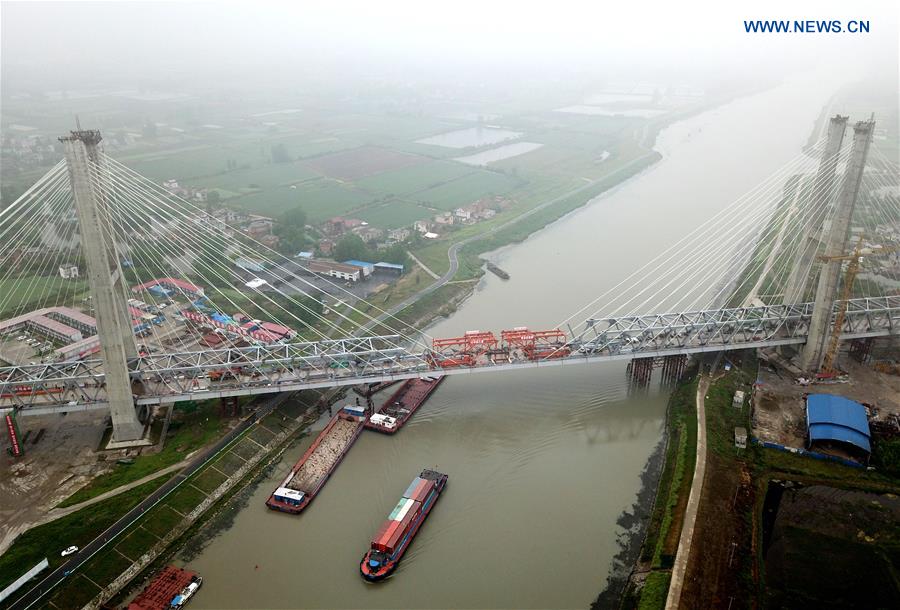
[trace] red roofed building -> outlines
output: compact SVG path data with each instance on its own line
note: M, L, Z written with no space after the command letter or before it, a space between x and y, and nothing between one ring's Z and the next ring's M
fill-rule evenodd
M204 292L203 288L192 283L176 278L166 277L152 280L132 287L132 292L137 293L150 289L157 286L166 290L170 291L183 293L195 298L204 296Z
M366 225L362 220L351 218L335 217L326 221L323 226L324 233L335 236L339 236L358 227Z

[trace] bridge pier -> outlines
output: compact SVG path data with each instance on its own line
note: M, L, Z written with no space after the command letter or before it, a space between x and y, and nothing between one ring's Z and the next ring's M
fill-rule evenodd
M240 415L240 406L238 397L234 396L222 397L220 400L220 413L222 417L236 417Z
M857 122L854 127L854 134L850 158L833 215L824 253L825 257L839 257L845 254L851 221L859 191L868 152L874 129L874 120ZM804 347L801 358L801 368L807 371L815 371L821 367L825 356L827 339L830 334L835 300L840 280L842 261L836 259L823 262L820 273L807 341Z
M860 363L864 363L869 360L874 342L874 338L872 337L861 339L856 339L851 342L849 356Z

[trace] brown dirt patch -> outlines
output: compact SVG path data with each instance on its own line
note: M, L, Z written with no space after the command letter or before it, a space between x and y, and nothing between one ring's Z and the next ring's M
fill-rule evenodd
M681 603L682 608L736 608L747 607L747 601L741 590L741 574L752 570L753 560L751 526L740 516L747 512L755 501L755 491L752 485L750 474L742 464L738 466L731 460L727 460L709 451L703 492L695 526L691 557L687 568Z

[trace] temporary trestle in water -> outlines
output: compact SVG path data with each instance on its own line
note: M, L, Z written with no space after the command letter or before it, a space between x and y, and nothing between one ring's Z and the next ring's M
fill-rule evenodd
M662 358L662 375L660 383L665 386L671 386L676 384L683 376L687 365L688 357L684 354L668 356Z
M628 366L627 372L631 386L637 388L644 388L648 386L652 377L655 359L651 357L647 358L637 358L631 361Z
M630 362L627 369L630 385L636 388L643 388L648 386L652 378L654 368L661 368L660 384L664 386L674 385L683 375L687 365L688 355L679 354L661 357L636 358Z

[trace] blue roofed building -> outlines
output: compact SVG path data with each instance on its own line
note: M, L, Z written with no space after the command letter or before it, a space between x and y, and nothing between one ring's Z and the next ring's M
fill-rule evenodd
M379 262L374 265L375 271L381 273L388 275L401 276L404 270L404 266L401 264L397 264L385 262Z
M363 277L368 277L374 270L375 266L373 263L357 260L348 260L343 262L343 264L355 266L361 268Z
M808 446L812 449L814 445L827 448L832 447L846 448L857 454L861 451L866 459L871 452L871 437L866 409L862 404L840 396L824 394L810 394L806 400Z

